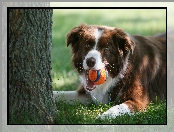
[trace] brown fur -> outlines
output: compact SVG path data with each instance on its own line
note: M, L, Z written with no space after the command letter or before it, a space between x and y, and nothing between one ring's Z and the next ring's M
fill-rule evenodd
M98 42L97 50L101 52L102 60L107 62L111 65L108 65L107 68L111 77L116 77L119 73L123 67L124 63L123 62L130 51L128 65L124 76L110 92L111 94L111 101L113 101L117 104L123 103L127 104L132 111L137 111L144 110L149 102L159 100L166 100L166 34L161 35L163 36L149 37L138 36L132 35L128 35L122 30L117 28L113 29L109 29L101 26L90 26L83 24L78 27L73 28L67 35L67 46L72 45L72 52L73 56L72 61L74 66L77 70L80 75L85 72L83 68L83 60L85 56L88 52L93 47L95 43L94 37L92 34L95 28L102 29L104 31ZM85 93L83 86L80 86L79 93ZM110 67L113 65L114 63L114 67Z

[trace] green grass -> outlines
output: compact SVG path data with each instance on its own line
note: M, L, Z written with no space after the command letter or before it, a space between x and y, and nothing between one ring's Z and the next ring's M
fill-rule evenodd
M59 124L167 124L167 122L166 115L167 117L166 108L166 104L165 102L161 102L156 104L150 104L148 108L145 112L137 113L136 113L133 115L132 116L127 114L120 116L114 119L107 119L103 120L99 119L96 119L98 115L102 114L102 113L114 105L112 103L105 105L96 105L91 103L86 106L83 105L79 103L75 103L75 105L72 105L68 103L64 102L60 102L58 103L57 104L58 110L59 112L57 114L58 117L56 123Z
M157 33L165 32L166 28L166 14L165 10L160 10L158 9L154 10L150 10L140 9L142 10L126 9L100 9L96 10L88 9L78 10L74 9L55 9L53 15L53 29L52 37L53 35L52 54L52 70L53 90L76 90L79 85L79 80L78 76L71 63L71 58L70 47L66 47L66 34L75 26L85 23L95 25L104 25L122 28L127 32L131 34L148 35L153 35ZM90 104L86 106L78 103L75 105L71 105L67 103L63 102L59 102L57 105L58 110L56 123L59 124L166 124L166 107L165 102L156 104L151 104L147 111L142 113L139 113L134 116L125 115L117 118L113 120L105 120L103 121L99 120L95 120L96 117L111 107L114 104L101 105L97 106L93 104Z

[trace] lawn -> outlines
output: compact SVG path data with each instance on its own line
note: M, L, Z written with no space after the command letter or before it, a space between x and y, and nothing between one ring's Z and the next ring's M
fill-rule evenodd
M70 47L66 47L66 34L75 26L77 26L83 23L95 25L104 25L122 28L127 32L131 34L148 35L154 35L157 33L165 32L166 28L166 9L54 9L53 16L53 20L52 35L53 39L52 48L52 70L53 90L76 90L80 82L78 76L71 63L71 58ZM134 116L125 115L120 117L115 120L107 120L105 121L95 120L96 116L101 113L113 105L111 104L105 105L101 105L97 106L93 104L89 104L87 107L81 104L77 104L73 106L69 104L60 102L56 105L58 105L58 118L57 123L62 124L110 124L114 123L123 124L166 124L166 107L165 102L160 103L156 104L151 104L147 112L141 113Z
M166 103L164 102L160 102L156 104L150 104L148 108L145 112L137 113L133 114L135 115L130 115L126 114L118 117L115 119L107 119L103 120L99 119L96 119L98 115L102 113L108 109L112 106L113 106L113 103L110 103L106 105L101 105L103 104L98 105L92 104L94 103L89 103L88 105L84 106L84 105L77 102L75 105L72 105L68 103L64 102L60 102L56 104L59 110L57 114L58 117L56 121L56 124L166 124L167 122Z

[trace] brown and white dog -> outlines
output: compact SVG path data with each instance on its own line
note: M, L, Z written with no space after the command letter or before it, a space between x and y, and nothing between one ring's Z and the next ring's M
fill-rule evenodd
M109 117L114 118L119 115L127 113L130 114L136 111L140 111L144 110L151 101L155 102L157 100L166 100L166 34L156 36L152 37L147 37L132 35L126 33L121 29L116 28L112 27L102 26L92 26L83 24L73 28L67 35L67 46L71 45L72 49L72 62L80 77L81 85L77 91L61 91L63 92L54 91L54 97L58 100L64 97L65 100L69 101L73 100L78 100L83 103L85 103L92 99L92 101L96 103L100 102L104 104L108 103L110 101L114 101L115 105L98 117L102 118ZM97 85L91 84L86 74L89 69L98 70L104 67L108 70L108 77L106 81L101 85Z

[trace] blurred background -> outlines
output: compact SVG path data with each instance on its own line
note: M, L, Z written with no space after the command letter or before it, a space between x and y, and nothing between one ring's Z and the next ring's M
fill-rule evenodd
M53 90L76 90L79 84L79 80L78 76L71 63L71 48L66 46L66 34L74 27L79 25L83 23L94 25L103 25L121 28L125 30L127 33L134 34L144 35L146 36L158 34L166 31L166 9L57 9L59 8L53 10L53 20L52 35L53 39L52 48L52 68ZM62 5L55 3L51 3L51 6L57 7ZM88 5L84 5L89 7L95 5L90 4Z

